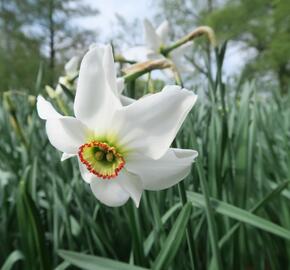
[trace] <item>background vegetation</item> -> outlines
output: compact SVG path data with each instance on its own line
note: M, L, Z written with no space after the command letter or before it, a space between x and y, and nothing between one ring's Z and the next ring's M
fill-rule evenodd
M119 208L110 208L100 204L91 193L90 189L81 179L75 159L60 163L60 155L48 142L43 122L38 118L35 108L35 98L38 94L47 95L44 85L49 84L55 89L57 80L72 43L85 51L90 40L82 37L83 30L70 32L70 19L73 14L85 11L88 7L68 9L64 6L76 1L1 1L0 32L4 38L0 40L0 87L1 95L0 118L0 261L1 270L16 269L90 269L261 269L290 269L290 188L290 107L289 82L289 5L287 1L209 1L169 0L159 1L155 11L171 21L173 41L198 25L208 23L216 30L220 42L219 49L213 50L203 38L195 42L188 60L195 68L194 72L183 77L185 86L195 90L201 98L188 117L176 140L178 147L197 149L200 155L184 183L187 191L187 203L182 204L177 187L159 192L144 192L139 210L130 202ZM247 49L254 48L255 52L237 77L225 79L223 69L227 48L242 44ZM60 111L70 114L75 87L71 86L58 96L50 95L51 100ZM127 95L134 96L154 90L158 92L161 88L160 81L138 79L135 88L126 89ZM52 10L61 14L53 21L54 27L50 28ZM67 45L69 50L62 50L62 38L69 39ZM49 35L49 29L59 29L58 34ZM190 237L194 246L189 250L187 241ZM49 14L47 4L53 4ZM38 32L41 26L45 30Z

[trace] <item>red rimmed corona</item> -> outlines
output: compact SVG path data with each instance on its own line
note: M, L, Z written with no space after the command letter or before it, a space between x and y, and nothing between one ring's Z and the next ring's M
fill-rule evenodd
M117 152L116 148L104 142L92 141L93 142L86 143L80 146L79 149L78 154L81 162L86 166L89 171L100 178L105 179L112 179L118 176L119 173L123 168L125 164L125 160L121 154Z

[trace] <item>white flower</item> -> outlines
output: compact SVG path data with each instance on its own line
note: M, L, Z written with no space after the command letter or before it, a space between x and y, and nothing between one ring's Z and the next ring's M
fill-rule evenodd
M143 190L159 190L167 188L179 182L190 172L191 164L197 155L197 151L169 148L184 120L198 97L191 92L176 86L167 86L160 92L140 99L127 106L122 106L119 96L111 46L91 48L83 58L80 69L76 95L74 103L74 111L75 117L63 116L56 111L51 104L39 95L37 103L38 116L46 121L46 130L50 143L56 148L64 153L63 159L74 156L78 158L80 170L83 179L90 184L92 191L98 200L109 206L121 206L131 197L138 207Z
M151 22L146 19L145 18L144 22L145 46L137 46L123 52L124 57L129 60L135 60L141 62L148 60L164 59L165 57L161 52L162 48L166 47L169 37L169 25L168 21L162 22L155 30L151 23ZM193 68L185 61L184 55L188 52L191 47L191 42L187 42L169 53L168 57L172 62L174 66L179 73L188 72L193 72ZM164 70L169 77L173 77L174 75L173 73L167 70Z
M71 87L71 80L74 79L75 76L77 76L79 63L80 60L78 56L74 56L66 63L64 68L65 70L65 76L63 76L59 77L59 81L55 91L57 95L58 94L62 93L63 91L61 84L69 88Z
M161 48L166 47L166 43L169 38L169 24L167 20L163 22L155 29L149 20L145 19L144 22L145 41L147 49L147 55L148 59L159 59L165 57L160 53ZM185 72L189 72L193 71L192 67L187 64L184 60L184 55L187 53L191 46L191 42L187 42L174 50L169 54L169 57L172 61L176 68L179 73Z

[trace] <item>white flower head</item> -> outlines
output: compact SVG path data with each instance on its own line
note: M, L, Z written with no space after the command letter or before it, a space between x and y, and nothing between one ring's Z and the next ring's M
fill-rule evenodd
M70 88L72 84L71 81L75 78L73 77L77 76L80 59L78 56L74 56L65 64L64 68L65 72L65 76L63 76L59 77L58 85L57 86L55 91L57 95L63 92L62 86L60 85L63 85L68 88Z
M147 59L159 59L165 57L161 53L161 49L166 46L166 44L169 38L169 34L170 30L168 21L163 22L155 29L149 20L145 19L144 24L145 42L147 50ZM172 51L169 55L169 57L172 61L179 73L186 72L190 72L193 70L184 60L184 56L189 50L191 46L190 41Z
M197 96L188 90L175 86L167 86L160 92L140 99L127 106L122 106L120 99L120 91L123 82L117 82L111 46L95 46L87 52L82 61L74 104L74 111L75 117L63 116L54 110L52 105L42 97L38 96L37 107L39 116L46 121L46 131L50 142L54 147L63 152L62 160L72 157L77 157L82 178L89 184L95 197L103 203L109 206L121 206L131 197L138 208L143 190L159 190L167 188L179 182L190 172L191 164L197 155L197 151L169 148L186 116L196 101Z

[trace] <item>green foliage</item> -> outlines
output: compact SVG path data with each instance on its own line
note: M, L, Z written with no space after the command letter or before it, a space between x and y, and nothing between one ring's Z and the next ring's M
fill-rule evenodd
M21 237L20 241L21 243L21 248L24 254L25 258L25 268L30 269L36 269L47 270L51 269L50 262L50 255L47 248L45 244L45 239L44 230L41 223L40 214L35 205L35 204L27 190L27 180L22 180L19 184L19 188L16 203L17 217L17 221L19 230ZM36 166L36 163L33 164Z
M73 19L97 14L97 11L84 4L77 0L67 0L63 1L57 0L26 0L22 1L14 0L0 0L0 7L0 93L11 89L15 89L26 92L35 93L34 84L37 77L37 72L40 66L45 70L42 86L49 82L51 84L55 83L55 74L60 72L65 61L77 52L82 53L96 38L96 33L75 25Z
M72 264L77 266L85 270L116 270L114 269L123 270L145 270L148 268L139 267L128 264L123 263L112 260L107 259L95 256L91 256L69 251L60 250L59 252L58 252L60 256Z
M175 257L176 254L185 235L186 227L190 217L191 211L191 204L187 203L180 212L170 232L169 233L167 238L164 243L162 248L155 261L154 260L153 268L157 270L158 269L166 269L170 266L172 261Z
M5 269L43 269L50 268L49 261L57 269L119 269L191 269L189 257L191 253L186 242L186 225L190 225L192 230L194 267L198 269L281 269L289 267L290 251L289 247L290 227L289 202L290 158L290 96L260 94L254 82L245 84L241 87L225 85L222 80L221 71L225 47L216 51L218 70L216 77L209 74L207 87L199 86L201 97L186 121L176 140L177 147L197 149L199 153L198 162L194 164L191 173L184 182L189 203L182 206L177 188L171 188L165 191L144 193L138 211L131 202L121 208L110 208L100 204L93 196L87 184L81 180L76 159L60 162L60 154L48 142L43 123L36 114L34 97L11 91L5 94L2 101L5 106L0 106L0 204L0 265ZM159 90L162 85L150 79L146 82L138 81L127 89L131 96L140 96L154 89ZM51 100L58 109L60 104L66 104L70 109L74 92L67 88L60 96ZM41 71L36 88L40 90Z
M282 92L287 92L289 87L290 77L289 61L290 57L289 42L290 44L290 2L283 0L274 1L270 0L238 0L234 1L227 1L226 4L215 10L205 17L205 22L210 24L217 32L221 39L229 39L242 42L246 48L253 48L257 54L249 61L246 72L248 76L254 77L260 74L264 75L273 72L276 80L279 82Z
M229 46L234 49L238 49L243 52L248 52L246 59L245 58L246 53L241 55L241 62L246 64L244 68L236 72L244 79L254 79L258 82L265 81L283 94L289 92L290 78L290 52L289 48L290 38L290 2L286 0L228 0L224 1L212 0L203 1L199 0L163 0L159 2L160 16L164 17L169 20L174 31L173 38L175 39L180 37L192 30L196 27L202 25L210 25L215 31L220 42L221 43L229 39ZM197 71L197 81L200 76L200 72L207 71L207 64L202 56L206 50L210 60L206 45L199 41L194 43L194 49L189 60Z

